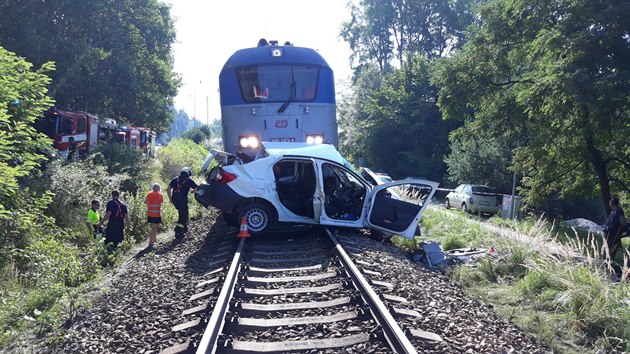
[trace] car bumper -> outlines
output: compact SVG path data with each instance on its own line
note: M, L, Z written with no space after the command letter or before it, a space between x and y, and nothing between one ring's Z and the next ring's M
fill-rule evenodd
M500 207L494 206L489 206L474 204L476 205L471 205L471 211L475 212L479 212L492 214L496 214L500 211Z
M211 206L219 209L223 211L230 212L235 209L238 204L245 198L239 195L226 184L212 184L202 183L197 189L194 195L196 200L205 207Z

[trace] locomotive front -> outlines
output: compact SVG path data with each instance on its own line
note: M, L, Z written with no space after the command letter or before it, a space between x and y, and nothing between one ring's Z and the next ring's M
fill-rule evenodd
M304 142L312 144L326 143L338 146L334 77L333 72L321 55L313 49L294 46L288 42L281 46L275 41L260 40L258 47L239 50L230 57L221 71L220 81L221 117L222 123L224 151L236 154L243 153L251 157L255 156L260 150L260 143L264 141L277 142Z

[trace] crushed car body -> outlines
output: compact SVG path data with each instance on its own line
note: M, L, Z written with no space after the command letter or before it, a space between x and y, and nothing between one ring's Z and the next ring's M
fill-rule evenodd
M213 159L219 163L208 174L205 182L201 184L195 193L195 199L206 207L212 206L222 211L226 222L235 226L244 219L251 234L264 234L274 223L293 223L358 228L367 227L412 239L422 213L427 207L439 183L426 180L404 180L374 186L360 176L332 145L324 144L314 145L303 143L265 142L261 151L253 160L213 149L202 166L202 171L206 170ZM402 192L413 186L424 192L406 195Z

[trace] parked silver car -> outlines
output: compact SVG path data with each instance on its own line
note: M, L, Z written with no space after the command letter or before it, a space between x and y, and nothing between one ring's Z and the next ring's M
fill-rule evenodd
M445 201L446 208L458 208L466 212L477 212L493 214L498 213L501 208L502 196L492 189L483 185L461 184L446 196Z

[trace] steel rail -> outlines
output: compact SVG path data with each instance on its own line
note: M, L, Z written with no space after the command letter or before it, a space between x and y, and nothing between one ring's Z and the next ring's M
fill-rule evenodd
M223 330L225 316L229 307L229 302L232 297L238 274L240 270L242 256L246 238L241 238L223 285L202 338L196 352L198 354L216 353L218 339Z
M335 245L335 248L340 257L341 261L360 292L365 301L367 302L374 317L383 330L386 338L393 350L397 353L407 353L411 354L417 352L403 331L393 317L387 308L351 259L329 229L325 228L326 233Z

